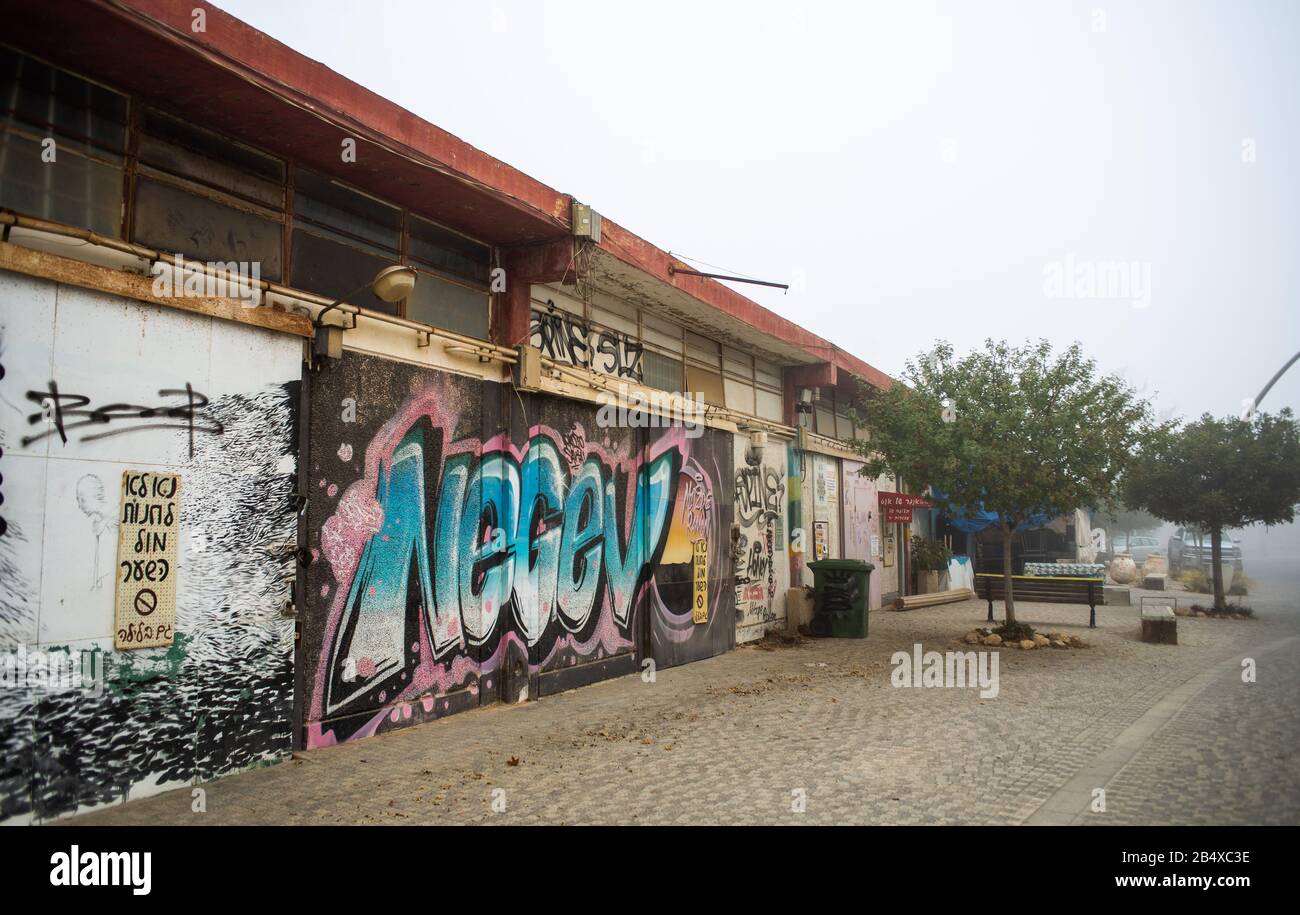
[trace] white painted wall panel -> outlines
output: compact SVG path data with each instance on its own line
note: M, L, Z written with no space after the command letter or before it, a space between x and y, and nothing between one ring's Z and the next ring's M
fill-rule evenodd
M5 531L0 537L0 653L61 649L105 651L108 676L97 692L0 689L0 754L34 767L0 781L0 822L24 822L49 818L204 779L286 754L291 740L293 621L280 613L291 592L296 522L292 499L296 446L292 432L303 345L295 337L14 274L0 273L0 441ZM168 648L113 651L122 475L127 469L178 472L182 477L175 643ZM44 772L34 770L37 746Z

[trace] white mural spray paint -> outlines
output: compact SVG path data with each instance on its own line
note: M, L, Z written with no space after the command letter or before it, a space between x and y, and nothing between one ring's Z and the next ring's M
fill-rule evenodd
M291 734L293 621L280 613L294 581L293 414L302 352L297 338L40 280L0 272L0 297L7 306L0 320L0 446L4 467L4 527L0 542L0 653L37 650L103 651L106 683L99 693L0 689L0 823L39 821L212 777L288 754ZM175 640L169 647L113 652L119 481L127 468L182 475L186 489L180 516Z

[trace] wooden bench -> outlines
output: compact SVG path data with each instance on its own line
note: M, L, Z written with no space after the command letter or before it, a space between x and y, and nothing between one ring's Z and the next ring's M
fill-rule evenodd
M1086 604L1090 607L1090 628L1096 628L1095 606L1103 594L1104 578L1093 578L1015 575L1013 579L1013 597L1018 600ZM1000 574L979 573L975 576L977 595L988 602L988 622L994 622L993 601L1005 599L1004 577Z

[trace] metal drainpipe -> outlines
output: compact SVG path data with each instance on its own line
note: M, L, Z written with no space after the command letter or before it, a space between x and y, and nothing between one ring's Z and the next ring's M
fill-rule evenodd
M310 491L309 483L311 414L310 407L311 382L314 369L309 366L306 358L314 341L306 340L300 384L297 417L297 452L295 498L297 510L297 540L294 609L294 680L291 745L294 750L305 749L305 665L302 650L302 630L308 592L307 573L311 555L309 543L308 510Z
M907 539L906 531L908 526L902 523L897 523L897 538L901 576L899 591L900 595L906 596L910 594L910 545ZM901 494L906 490L903 478L899 477L897 481L897 491Z

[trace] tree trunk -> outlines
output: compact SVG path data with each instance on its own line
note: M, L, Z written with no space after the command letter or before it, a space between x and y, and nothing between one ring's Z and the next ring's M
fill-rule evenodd
M1003 535L1003 562L1005 623L1012 624L1016 622L1015 615L1012 572L1012 544L1013 528L1004 523L1002 527Z
M1214 602L1215 611L1226 611L1226 602L1224 590L1221 564L1222 554L1222 529L1217 527L1211 530L1212 564Z

